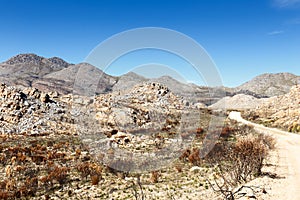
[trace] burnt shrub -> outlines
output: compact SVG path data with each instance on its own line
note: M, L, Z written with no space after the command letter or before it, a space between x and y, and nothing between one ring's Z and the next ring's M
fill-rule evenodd
M262 139L262 137L257 135L249 135L244 137L239 138L235 143L222 147L223 151L218 151L211 157L215 158L214 162L218 163L218 170L219 176L223 178L225 183L227 183L232 186L246 182L252 179L257 176L261 175L262 171L263 163L268 154L269 149Z
M68 173L70 169L66 167L63 167L55 166L55 168L50 172L49 177L50 180L55 180L61 185L59 186L63 186L66 183L68 182Z
M159 177L160 177L160 173L157 171L152 171L151 174L150 181L153 183L158 183Z
M214 180L215 184L214 185L208 180L210 185L214 191L220 193L227 199L233 200L238 190L235 190L236 187L262 174L263 163L267 155L270 148L268 146L264 141L264 137L257 135L248 135L238 139L236 142L226 146L223 159L221 159L221 154L217 154L219 158L219 161L217 165L216 174Z
M237 141L233 148L233 150L231 156L232 163L233 163L235 167L234 166L235 177L238 182L241 180L246 181L254 175L261 175L261 170L263 166L263 162L266 157L268 153L268 151L267 147L263 142L262 138L261 138L257 136L247 136L249 137L242 138Z

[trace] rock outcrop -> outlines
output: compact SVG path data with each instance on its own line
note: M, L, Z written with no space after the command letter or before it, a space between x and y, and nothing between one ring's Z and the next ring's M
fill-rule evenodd
M147 160L158 160L163 161L165 155L167 160L177 155L182 148L182 140L180 140L181 134L192 130L195 131L199 125L200 118L199 112L194 114L184 103L184 99L172 93L170 89L161 84L152 82L154 83L144 83L136 86L131 89L97 96L92 103L87 99L78 99L74 100L73 106L77 112L75 120L78 125L79 134L82 136L82 140L89 148L92 154L96 156L113 148L114 150L114 157L101 156L105 163L112 163L116 162L116 168L124 170L129 170L148 169L153 166L149 165L141 167ZM159 153L160 149L166 149L172 149L172 155ZM131 166L134 163L139 163L140 165ZM159 165L159 163L150 163L153 165ZM133 152L136 156L130 156ZM135 160L127 160L129 157ZM186 141L186 145L190 144ZM153 153L145 153L149 151Z
M68 114L68 110L65 105L57 101L57 93L53 92L49 93L45 93L40 91L35 88L24 88L22 89L11 86L9 87L4 84L1 84L0 89L0 133L5 134L5 133L16 134L36 135L43 134L54 134L58 132L70 132L74 131L72 125L72 118Z

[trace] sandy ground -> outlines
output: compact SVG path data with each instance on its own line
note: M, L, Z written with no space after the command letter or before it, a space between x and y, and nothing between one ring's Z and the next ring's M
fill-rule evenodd
M272 152L266 166L262 171L269 173L268 175L264 176L253 181L247 184L248 185L257 186L266 190L266 194L259 194L258 199L271 200L300 200L300 135L298 135L291 133L272 128L268 128L258 124L253 123L243 119L239 112L230 112L229 118L245 124L251 125L259 132L272 135L276 140L277 143L275 151ZM276 174L276 176L271 176Z

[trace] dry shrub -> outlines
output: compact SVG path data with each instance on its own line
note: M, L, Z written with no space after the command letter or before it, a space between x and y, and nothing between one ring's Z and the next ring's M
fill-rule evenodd
M213 190L220 193L227 199L233 200L235 195L234 188L238 185L246 182L250 180L254 177L260 175L264 160L268 154L269 147L264 142L263 137L260 136L248 135L237 140L237 142L233 144L226 146L226 152L224 155L225 159L221 160L218 165L217 175L214 180L215 182L214 186L209 182Z
M25 185L30 188L37 188L38 186L38 177L28 178L30 177L28 177L25 182Z
M234 131L234 129L228 126L224 127L221 131L220 136L224 138L226 138L230 136Z
M98 185L98 184L100 180L100 176L98 175L92 175L91 178L92 185Z
M68 177L69 168L65 167L60 167L56 166L50 173L49 175L49 179L51 180L55 180L62 186L64 184L68 181L67 177Z
M155 171L151 172L150 182L151 181L153 183L157 183L160 175L158 171Z
M77 170L81 173L81 178L84 179L85 177L86 181L88 176L92 177L91 178L91 181L93 185L97 185L100 180L102 177L101 175L103 168L102 166L95 163L85 162L83 163L82 163L77 166Z
M268 154L269 147L265 145L263 141L261 136L249 135L238 139L236 143L229 145L221 147L224 151L223 156L221 151L217 151L212 157L216 157L216 160L219 160L218 164L219 168L219 172L218 173L220 177L222 177L224 182L232 186L245 182L253 178L253 177L261 175L261 168L262 170L264 160ZM221 153L217 154L217 152L221 152Z
M91 170L91 175L101 175L103 168L102 166L95 163L91 163L89 166Z
M99 182L102 178L101 174L103 169L103 167L95 163L91 164L90 165L91 171L90 176L91 174L91 179L92 185L98 185Z
M6 200L9 199L10 195L8 192L4 191L0 191L0 199Z
M183 165L179 164L176 164L174 167L177 172L180 173L182 172Z
M263 142L260 137L256 136L247 136L247 137L239 139L233 147L230 157L233 166L232 173L232 177L234 181L234 182L239 183L242 181L246 181L250 179L250 178L254 176L261 175L261 170L263 166L263 162L266 157L268 152L268 148L267 147Z
M0 154L0 164L5 165L6 165L7 161L6 155L4 154Z
M260 141L261 140L263 143L264 144L271 150L275 148L276 142L275 138L270 135L264 134L259 134L258 136Z
M87 181L87 177L90 175L91 171L90 167L90 163L86 162L85 162L83 163L82 163L77 166L77 170L81 173L81 178L84 179L84 177Z
M202 134L204 131L204 129L200 127L196 129L196 133L198 134Z
M186 151L185 149L179 158L180 160L185 161L186 161L190 154L191 154L191 150L190 149L186 149Z
M17 156L17 160L18 164L24 164L27 158L25 154L24 156L24 153L22 153L18 152Z
M196 138L199 139L203 139L205 137L204 130L204 129L200 127L196 129Z
M53 185L52 181L50 176L47 175L45 176L40 177L40 183L44 186L47 191L49 187Z
M193 148L191 153L188 157L189 162L193 164L194 165L200 165L200 160L201 162L200 155L200 149L198 148Z
M7 180L4 180L0 182L0 190L2 190L6 189Z

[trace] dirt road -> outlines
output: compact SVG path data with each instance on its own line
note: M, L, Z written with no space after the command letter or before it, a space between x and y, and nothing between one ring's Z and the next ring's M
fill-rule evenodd
M268 197L263 199L293 200L300 200L300 135L298 135L291 133L272 128L267 128L267 127L244 120L239 112L232 112L229 114L229 118L245 124L251 125L259 132L272 135L277 141L276 150L278 154L278 159L275 164L277 165L275 173L279 176L283 177L283 179L279 179L272 181L264 185L269 185L270 190ZM260 181L266 181L265 179Z

